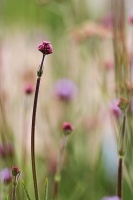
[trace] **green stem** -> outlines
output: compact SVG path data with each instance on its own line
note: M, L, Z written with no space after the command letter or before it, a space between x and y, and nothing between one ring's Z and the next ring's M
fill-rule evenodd
M66 145L67 141L67 137L68 136L64 135L61 141L59 156L57 166L55 178L54 187L53 199L55 200L55 199L57 200L58 195L59 183L61 179L61 173L63 162L64 156L64 152Z
M38 76L36 84L35 94L34 99L33 109L32 118L31 136L31 153L32 169L33 179L34 185L35 199L38 200L39 200L38 184L37 181L36 169L35 156L35 131L36 115L37 106L38 98L39 90L41 77L43 70L42 72L43 65L45 54L43 54L42 61L38 71L38 75L37 73Z

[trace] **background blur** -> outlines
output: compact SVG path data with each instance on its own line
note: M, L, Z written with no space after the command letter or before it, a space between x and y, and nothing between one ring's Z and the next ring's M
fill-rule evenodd
M36 143L37 165L39 184L39 188L42 199L44 194L44 187L42 187L46 176L49 178L49 199L52 199L53 181L61 137L61 126L64 121L68 121L72 122L75 128L74 132L69 138L66 151L59 196L60 200L100 200L103 196L115 195L116 190L117 172L117 148L115 136L115 131L117 128L117 120L112 113L112 103L115 99L114 66L111 23L110 19L111 13L110 1L100 0L22 0L0 0L0 95L5 115L4 117L9 141L12 141L16 151L18 162L14 164L27 169L27 174L25 180L30 196L34 195L31 173L30 146L30 136L31 120L33 101L33 95L26 96L25 91L25 87L30 84L35 88L36 78L36 72L41 61L42 55L38 50L38 46L43 40L50 41L53 47L53 54L46 56L44 64L44 70L40 90L37 115L36 136ZM133 2L129 0L126 3L127 44L129 53L132 53L132 42L133 28L128 23L128 16L133 7ZM124 189L124 199L132 200L133 191L131 178L133 175L129 175L125 168ZM68 87L70 87L70 100L65 100L61 98L61 92ZM22 164L23 147L25 142L26 159ZM71 84L62 88L62 79ZM1 170L6 164L0 164ZM2 116L0 119L2 125Z

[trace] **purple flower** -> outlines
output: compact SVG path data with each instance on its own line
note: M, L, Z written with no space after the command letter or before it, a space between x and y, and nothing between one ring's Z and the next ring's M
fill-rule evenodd
M42 52L43 54L47 55L53 53L53 49L51 43L47 41L43 41L42 43L38 45L38 50Z
M12 178L11 170L7 169L9 168L5 168L1 170L0 173L0 182L4 182L5 184L9 184L11 182Z
M122 115L122 111L121 110L118 106L119 102L119 100L113 100L111 104L110 109L113 115L117 118L118 118Z
M101 200L120 200L120 198L116 196L111 196L113 197L105 197Z
M70 81L72 80L66 79L60 79L60 81L59 79L55 85L55 93L58 98L59 99L63 101L66 101L67 102L73 99L75 96L77 92L77 89L74 83L75 82Z

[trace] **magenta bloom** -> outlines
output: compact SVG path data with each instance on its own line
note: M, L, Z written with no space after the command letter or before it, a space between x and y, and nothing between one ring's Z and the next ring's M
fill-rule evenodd
M65 134L65 135L69 135L74 129L73 125L69 122L64 122L62 126L62 129Z
M38 45L38 50L42 52L43 54L47 55L53 53L53 49L51 43L47 41L43 41L42 43Z
M34 92L34 88L32 84L27 84L24 89L24 93L27 95L29 95L33 93Z
M111 196L113 197L105 197L101 200L120 200L120 198L116 196Z
M55 93L58 98L59 99L63 101L66 101L67 102L73 99L75 96L77 92L77 89L74 83L75 82L70 81L72 80L66 79L60 79L60 81L59 79L55 85Z
M120 100L113 100L113 102L111 104L110 109L113 115L117 118L121 117L122 113L121 109L118 107L119 101Z
M11 182L12 178L11 170L7 169L9 168L4 168L4 169L0 171L0 182L4 182L5 184L9 184Z

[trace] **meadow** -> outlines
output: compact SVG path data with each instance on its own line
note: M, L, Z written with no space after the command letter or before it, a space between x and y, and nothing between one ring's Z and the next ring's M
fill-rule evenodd
M132 37L133 33L133 4L130 0L126 1L122 0L112 0L108 1L100 0L91 1L85 0L31 0L27 1L25 0L1 0L0 5L0 200L88 200L133 200L133 153L132 149L133 141L133 125L132 121L133 113L133 41Z

